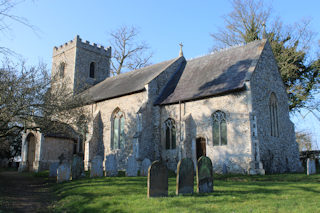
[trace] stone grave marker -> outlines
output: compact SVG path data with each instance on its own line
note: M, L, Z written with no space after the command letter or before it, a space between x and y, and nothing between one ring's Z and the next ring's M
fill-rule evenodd
M315 160L313 159L308 158L307 161L307 175L315 174L316 173L316 169Z
M106 170L106 176L116 176L118 175L118 171L117 164L116 155L114 154L110 154L106 156L105 168Z
M103 175L103 160L102 156L97 155L97 156L94 157L91 161L91 166L90 175L91 179L93 177L102 177Z
M130 176L133 177L137 176L138 171L139 167L138 163L134 155L130 155L128 158L126 172L126 176Z
M71 169L69 164L65 163L64 163L60 165L59 166L57 170L57 183L66 182L64 181L69 181L71 176Z
M82 157L81 157L77 154L73 156L72 164L71 168L72 174L72 180L80 178L82 174L84 171L84 163L82 159Z
M49 177L57 177L57 170L59 166L59 162L52 162L51 164L50 162L49 169Z
M140 171L140 175L143 176L148 176L148 170L151 164L151 161L147 158L145 158L142 162Z
M182 194L193 193L194 191L194 168L193 161L189 158L185 158L181 160L180 160L177 167L177 171L176 188L176 193L177 195Z
M151 165L148 170L148 178L147 187L148 185L147 194L148 198L151 197L163 197L168 196L168 172L167 167L160 162L156 161L151 164Z
M198 161L197 176L197 189L198 193L209 193L213 192L213 172L211 159L205 156L201 156Z

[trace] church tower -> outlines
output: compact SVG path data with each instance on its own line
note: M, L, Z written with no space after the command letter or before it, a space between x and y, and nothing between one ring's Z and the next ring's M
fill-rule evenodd
M110 69L111 47L103 48L105 47L95 44L96 43L91 44L87 41L82 41L78 34L74 39L58 47L54 47L53 51L52 66L52 76L61 81L67 82L67 86L73 91L73 94L77 94L90 87L102 81L110 76Z

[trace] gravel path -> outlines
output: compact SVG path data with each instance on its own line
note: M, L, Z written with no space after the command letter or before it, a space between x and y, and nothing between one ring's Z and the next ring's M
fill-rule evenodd
M33 177L26 173L19 173L16 171L4 171L0 173L0 213L5 212L48 212L48 206L54 201L54 197L52 193L50 193L49 188L50 183L43 178L39 177Z

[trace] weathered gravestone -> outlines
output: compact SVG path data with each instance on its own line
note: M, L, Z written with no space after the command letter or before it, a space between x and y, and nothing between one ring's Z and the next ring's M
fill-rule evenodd
M307 175L315 174L316 173L316 169L315 160L313 159L308 158L307 161Z
M59 166L57 170L57 183L60 183L65 181L69 181L71 176L71 169L69 164L65 163L64 163L60 165Z
M139 166L134 155L130 155L128 158L127 164L126 173L127 176L131 176L132 177L137 176L138 171L139 167L138 169Z
M213 173L212 164L211 160L207 157L206 156L202 156L198 161L197 176L197 189L198 193L208 193L213 192Z
M77 154L73 156L72 164L71 168L72 174L72 180L80 178L84 171L84 163L82 157Z
M177 167L177 172L176 189L176 193L177 195L181 194L192 193L194 192L194 168L193 161L189 158L185 158L181 160L180 160Z
M151 164L151 165L148 170L148 178L147 187L148 185L147 194L148 198L151 197L161 197L168 196L168 172L167 167L160 162L156 161Z
M110 154L106 156L105 168L106 170L106 176L116 176L118 175L118 171L117 164L116 155L114 154Z
M56 177L57 175L57 170L59 166L59 162L52 162L51 164L50 162L49 169L49 177Z
M145 158L142 162L140 171L140 175L143 176L148 176L148 170L151 164L151 161L147 158Z
M103 175L103 160L102 156L95 156L92 160L91 162L90 177L102 177Z

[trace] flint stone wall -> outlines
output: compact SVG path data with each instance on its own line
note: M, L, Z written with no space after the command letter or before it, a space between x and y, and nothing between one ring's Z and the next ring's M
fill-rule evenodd
M263 166L267 173L278 173L303 171L301 165L299 158L299 150L295 138L294 126L289 117L288 95L287 94L275 61L270 45L267 43L256 68L258 71L254 71L250 80L252 99L252 109L253 113L257 118L257 131L259 143L260 156ZM278 105L277 104L278 112L278 122L279 136L277 137L271 136L271 122L269 106L270 96L272 92L276 94Z

